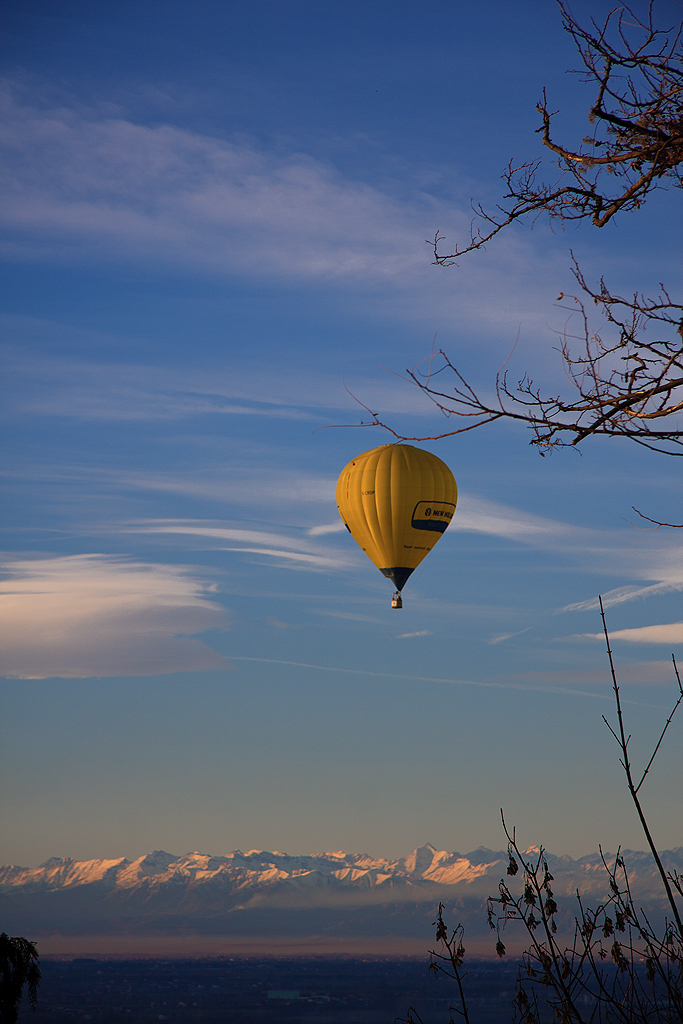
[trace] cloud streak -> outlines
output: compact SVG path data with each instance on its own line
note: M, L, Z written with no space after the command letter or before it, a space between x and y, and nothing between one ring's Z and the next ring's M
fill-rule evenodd
M489 645L496 645L523 634L529 631L532 627L526 627L523 629L515 632L498 634L488 640Z
M636 643L655 644L683 644L683 621L671 623L651 625L647 626L610 631L610 639ZM586 633L577 635L575 639L592 639L604 641L604 633Z
M639 579L659 581L650 587L633 585L608 591L608 603L619 603L626 600L683 589L683 546L679 537L673 533L657 537L652 534L621 530L604 531L586 528L538 516L472 495L462 493L453 522L445 536L460 532L478 533L522 544L539 551L550 551L563 555L592 572ZM559 611L595 610L597 597L565 607Z
M12 258L152 262L158 265L181 265L202 273L352 287L361 292L389 287L394 299L386 305L391 314L452 316L454 312L474 330L524 322L546 336L545 317L538 314L538 293L556 287L552 255L536 256L532 239L501 238L484 271L475 260L463 267L456 278L446 279L431 269L424 240L439 227L452 238L468 235L471 213L417 188L407 199L340 173L329 163L300 152L275 155L246 142L207 136L166 125L152 127L79 109L46 109L38 102L20 101L10 85L2 99L6 136L3 222L10 238L4 251ZM556 269L564 276L564 256Z
M231 358L229 363L207 368L188 366L182 369L127 363L101 363L64 359L26 358L27 342L48 340L61 333L60 325L48 323L26 323L25 318L3 317L4 333L9 342L3 349L4 373L14 381L6 400L5 413L15 412L40 416L58 416L81 420L121 422L179 420L200 416L239 416L308 421L323 426L332 412L356 413L359 407L344 387L342 377L308 368L285 368L276 373L250 363L243 365ZM432 405L418 389L388 374L375 378L351 377L355 391L372 401L378 412L407 415L432 414ZM131 340L122 338L113 340L123 345Z
M0 645L0 669L7 677L31 679L54 677L76 678L142 675L229 668L224 658L203 643L186 635L227 627L229 613L206 595L215 592L215 585L201 580L187 567L146 563L100 554L61 557L5 561L3 568L8 577L0 583L0 606L5 627Z
M334 505L335 480L295 470L283 470L267 468L251 469L232 464L181 474L167 474L134 470L114 470L75 466L58 469L41 466L28 470L7 471L6 475L25 480L30 479L46 482L70 484L81 482L98 485L107 491L143 491L175 494L204 500L208 499L234 505L260 506L260 510L276 508L281 504L312 505ZM131 528L130 532L142 532ZM155 529L147 532L163 532Z
M231 655L231 660L290 666L319 671L389 679L498 689L510 689L546 693L560 693L613 701L612 695L581 690L560 685L553 687L513 681L474 680L437 677L426 677L363 669L348 668L257 657ZM624 698L624 703L650 707L660 707L660 705L650 705Z
M314 527L308 530L309 536L321 536L333 533L343 533L346 529L345 525L340 521L339 523L327 524Z
M152 128L123 119L88 118L72 110L43 110L20 105L8 91L3 100L9 161L4 215L7 226L41 238L50 246L78 242L103 254L103 243L137 259L153 255L201 265L205 268L310 279L394 279L425 263L421 225L415 215L372 186L343 178L331 166L299 152L278 158L243 142L235 143L165 125Z
M683 552L678 538L656 539L649 534L637 535L638 548L629 532L630 547L628 560L624 559L625 531L596 531L532 515L519 510L465 494L461 498L455 518L441 543L446 551L458 532L471 532L494 536L540 551L558 554L568 561L596 573L656 579L661 572L665 580L650 587L617 588L613 593L660 593L683 588ZM341 539L346 533L342 523L309 528L305 536L237 528L226 524L215 524L200 520L160 520L133 524L121 528L123 532L186 536L222 549L284 559L311 567L347 569L359 564L358 550ZM276 492L300 505L310 491L312 499L334 504L334 481L316 483L306 475L293 473L287 482L269 484L255 477L252 491L238 478L233 482L221 481L217 491L228 500L260 499L272 507L272 495ZM145 474L140 474L140 485L149 489L173 487ZM327 537L339 534L340 547L332 547ZM193 484L199 494L205 494L207 485ZM509 639L508 634L501 634L493 643Z
M605 608L630 601L683 590L683 581L660 583L645 587L631 586L622 587L611 590L602 595L602 601ZM557 610L558 612L585 611L593 611L599 609L599 597L594 597L581 602L573 603Z
M346 568L354 562L341 552L321 547L303 537L292 537L286 534L222 526L209 526L200 521L163 521L145 523L124 528L122 532L145 534L183 536L195 538L212 549L237 553L262 555L285 562L298 563L299 568L321 569Z

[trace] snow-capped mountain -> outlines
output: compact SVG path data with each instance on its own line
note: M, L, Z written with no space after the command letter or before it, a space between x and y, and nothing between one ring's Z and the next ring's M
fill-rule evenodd
M436 850L427 844L407 857L392 861L355 854L332 852L300 856L254 850L244 853L236 851L224 856L212 856L195 852L178 857L162 851L155 851L131 862L124 858L86 861L53 858L35 869L12 866L0 866L0 892L8 893L20 889L26 892L52 891L96 884L110 892L126 896L138 891L149 893L171 885L197 888L219 884L226 892L249 893L287 886L292 888L371 889L391 883L413 886L428 883L452 885L462 882L470 882L486 873L504 855L481 851L475 861L459 854Z
M172 887L186 890L218 886L227 894L254 895L259 892L310 889L339 891L403 887L431 890L434 885L471 889L474 881L486 879L487 892L491 887L491 879L505 873L507 854L482 848L466 855L436 849L428 843L403 858L392 860L339 851L296 856L274 851L253 850L216 856L196 852L178 856L157 850L132 861L123 858L77 861L71 858L52 858L37 868L26 868L13 865L0 866L0 894L49 892L96 885L101 893L116 894L124 900L136 893L148 895ZM594 854L578 859L547 854L547 859L556 879L556 891L571 893L578 888L583 892L601 892L605 886L605 873L600 855ZM645 892L657 885L658 876L651 854L635 851L623 851L632 883ZM668 869L683 870L683 846L663 854Z
M81 861L53 858L37 868L0 866L0 908L4 920L14 928L91 932L200 929L227 931L280 927L290 930L349 927L404 929L407 920L433 915L434 905L440 900L456 908L460 918L480 916L486 896L494 894L507 866L507 854L481 848L466 855L436 849L427 843L406 857L392 860L339 851L299 856L256 850L213 856L198 852L177 856L159 850L132 861L122 858ZM596 900L607 893L607 876L599 855L594 854L575 860L566 856L547 855L557 897L570 897L578 890ZM661 905L661 884L651 854L625 850L624 855L634 893L655 910ZM683 872L682 847L663 853L666 869Z

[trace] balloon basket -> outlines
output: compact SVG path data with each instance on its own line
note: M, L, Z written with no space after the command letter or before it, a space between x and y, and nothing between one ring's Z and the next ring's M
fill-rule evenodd
M391 603L391 607L395 609L399 609L403 607L402 598L400 592L395 592L392 597Z

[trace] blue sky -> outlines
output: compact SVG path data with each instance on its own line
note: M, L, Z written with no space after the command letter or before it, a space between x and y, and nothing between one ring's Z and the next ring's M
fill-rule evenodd
M343 849L398 856L427 841L454 850L501 846L500 806L526 840L576 855L604 846L643 847L601 715L612 711L596 594L604 594L637 754L651 742L675 691L669 655L682 652L683 556L677 531L637 529L631 505L667 520L681 513L680 475L672 459L603 440L541 460L520 427L499 425L425 445L451 466L461 501L453 525L407 585L401 613L389 609L391 588L345 533L333 502L336 477L349 458L390 439L379 428L317 429L358 422L365 414L349 391L405 435L425 436L446 428L429 403L399 376L438 345L486 392L519 335L512 365L552 391L564 383L554 346L568 319L557 294L571 291L570 247L590 281L604 275L615 291L673 286L679 254L676 195L661 192L641 211L599 232L586 226L553 234L545 223L518 226L449 270L431 266L426 237L468 235L471 197L494 206L506 162L539 154L535 102L546 85L567 138L583 138L590 94L568 70L577 62L552 2L298 2L34 2L10 3L5 39L4 361L4 597L10 624L3 661L3 862L35 864L50 856L136 856L147 850ZM680 728L649 779L646 799L659 843L681 843L670 783L680 769ZM579 17L608 10L608 4L578 2Z

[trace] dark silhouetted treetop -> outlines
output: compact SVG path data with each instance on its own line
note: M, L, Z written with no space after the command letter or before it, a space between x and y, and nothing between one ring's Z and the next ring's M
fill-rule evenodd
M34 942L22 937L11 937L3 932L0 936L0 1024L15 1024L18 1018L19 1006L24 988L28 986L29 1001L34 1010L37 1000L37 991L41 978L38 953Z

